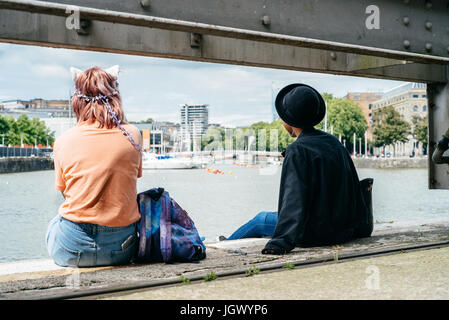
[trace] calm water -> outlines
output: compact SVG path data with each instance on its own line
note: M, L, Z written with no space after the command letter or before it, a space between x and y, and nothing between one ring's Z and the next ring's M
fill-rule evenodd
M215 165L211 167L224 171L225 175L214 175L202 170L194 170L144 171L144 175L138 182L138 192L154 187L164 187L170 194L189 214L195 222L201 236L206 237L206 241L213 241L219 234L228 235L260 211L276 211L280 176L280 169L273 175L260 174L259 170L229 165ZM63 198L54 188L54 171L41 171L28 173L0 174L0 262L39 258L48 258L44 240L47 224L56 215L59 205L63 202ZM427 190L427 169L358 169L360 179L371 177L375 179L373 192L375 220L379 223L442 218L449 218L449 190Z

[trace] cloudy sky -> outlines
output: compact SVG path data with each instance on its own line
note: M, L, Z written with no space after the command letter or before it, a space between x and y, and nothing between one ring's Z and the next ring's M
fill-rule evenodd
M48 99L67 99L73 87L69 69L72 65L83 70L95 65L105 68L118 64L122 71L118 77L125 111L128 120L136 121L152 117L159 121L170 121L179 122L179 106L186 103L209 104L209 123L218 123L231 127L251 124L258 121L271 121L272 117L271 109L272 87L277 87L296 82L309 84L321 92L326 92L343 97L347 92L362 91L384 91L397 85L401 82L279 70L186 61L95 52L16 45L0 43L0 100L41 98Z

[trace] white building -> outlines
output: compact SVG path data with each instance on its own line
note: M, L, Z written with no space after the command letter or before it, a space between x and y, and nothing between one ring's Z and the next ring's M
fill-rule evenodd
M206 132L208 128L208 105L204 105L194 104L190 105L186 104L181 106L180 113L180 137L187 150L190 150L190 144L193 143L193 144L197 143Z
M45 124L50 130L55 132L55 139L56 139L63 134L62 133L71 128L75 126L77 121L75 117L71 117L73 118L40 118L40 120L45 122Z
M416 116L423 118L428 115L428 102L427 97L426 84L418 83L406 83L385 92L380 100L374 102L372 106L373 112L386 107L391 106L402 116L404 120L408 122L413 126L413 117ZM405 143L397 143L396 148L396 156L408 156L412 154L413 150L418 151L418 155L422 155L423 148L410 134L409 141ZM393 146L387 146L385 150L393 154ZM378 149L376 153L375 154L379 153Z

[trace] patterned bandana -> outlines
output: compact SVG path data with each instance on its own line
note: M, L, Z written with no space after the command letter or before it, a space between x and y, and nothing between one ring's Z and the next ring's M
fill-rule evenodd
M97 101L103 103L111 116L113 121L117 126L124 134L134 147L141 153L143 153L143 151L140 144L137 144L134 140L130 134L125 128L121 126L121 120L118 119L115 112L112 109L109 104L109 99L107 96L100 94L96 96L92 97L84 95L78 90L76 88L75 93L78 97L83 99L87 102L93 102ZM119 92L115 91L111 95L115 95Z

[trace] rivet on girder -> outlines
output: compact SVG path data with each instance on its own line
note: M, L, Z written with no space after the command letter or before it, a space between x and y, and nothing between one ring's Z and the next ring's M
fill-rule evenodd
M201 45L202 39L202 35L197 33L191 33L190 42L190 46L193 48L199 48Z
M410 0L403 0L404 5L405 4L409 4L410 2Z
M430 43L426 43L425 47L426 51L430 52L431 50L432 52L432 44Z
M264 15L261 19L262 24L266 26L269 26L271 23L271 19L268 15Z
M80 35L89 35L91 26L92 24L91 20L85 19L80 19L80 28L75 31Z
M403 43L404 47L408 49L409 47L410 49L410 41L408 40L404 40Z
M409 17L405 16L407 17L403 17L403 24L407 26L409 25L410 21Z
M433 5L432 6L432 1L430 0L426 0L425 6L427 9L431 9Z
M432 23L429 21L428 20L425 24L425 28L428 30L431 30L432 28Z
M335 52L331 52L330 55L330 56L332 60L336 60L337 58L337 54Z
M140 3L140 5L144 8L148 8L150 5L150 1L148 0L141 0Z

